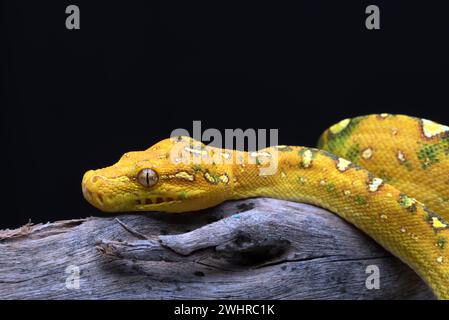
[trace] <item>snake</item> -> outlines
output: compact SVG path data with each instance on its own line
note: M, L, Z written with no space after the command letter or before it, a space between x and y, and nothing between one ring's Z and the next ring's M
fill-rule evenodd
M449 127L430 120L405 115L381 113L344 119L325 130L320 137L316 148L284 145L272 146L255 151L224 149L205 144L187 136L170 137L155 144L146 150L127 152L113 165L100 169L86 171L81 182L84 198L91 204L104 212L155 211L177 213L196 211L215 206L225 201L258 197L268 197L312 204L329 210L359 229L414 270L432 290L438 299L449 299ZM266 170L274 165L276 170Z

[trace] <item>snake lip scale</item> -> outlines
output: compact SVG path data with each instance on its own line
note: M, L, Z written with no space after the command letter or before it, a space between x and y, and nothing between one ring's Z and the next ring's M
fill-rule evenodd
M82 191L86 200L100 210L110 212L137 211L155 211L179 213L194 211L214 206L226 200L260 197L269 197L313 204L328 209L354 225L407 264L430 286L438 298L449 300L449 127L429 120L408 116L382 113L341 120L323 132L316 148L293 146L270 147L251 153L235 150L225 150L205 145L188 137L179 137L162 140L146 150L125 153L117 163L105 168L87 171L82 180ZM277 170L268 176L259 174L274 154L278 165ZM199 161L191 162L177 161L181 149ZM218 155L231 161L218 162L209 161Z

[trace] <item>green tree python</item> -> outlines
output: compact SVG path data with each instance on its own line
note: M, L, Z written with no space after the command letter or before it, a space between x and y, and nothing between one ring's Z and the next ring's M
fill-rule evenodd
M449 163L449 128L432 121L402 115L378 114L343 120L327 129L319 139L318 148L291 146L276 146L253 152L221 149L205 145L188 137L174 137L163 140L144 151L125 153L117 163L106 168L85 172L82 183L83 194L87 201L99 209L107 212L136 211L187 212L214 206L227 200L255 197L268 197L308 203L328 209L354 225L407 264L420 275L440 299L449 299ZM271 174L261 174L263 168L276 156L277 170Z

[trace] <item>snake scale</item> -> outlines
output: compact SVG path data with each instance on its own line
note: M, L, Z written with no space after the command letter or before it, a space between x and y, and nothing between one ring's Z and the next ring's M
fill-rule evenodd
M187 212L214 206L227 200L255 197L269 197L309 203L328 209L363 231L385 248L413 268L433 290L439 299L449 299L449 142L449 127L427 120L403 115L379 114L345 119L327 129L319 139L318 148L291 146L274 146L254 152L221 149L205 145L188 137L174 137L163 140L144 151L125 153L116 164L102 169L87 171L83 177L82 188L85 199L101 210L110 212L133 211ZM272 160L275 154L278 167L274 174L265 175L259 170ZM186 154L191 156L190 161L185 161Z

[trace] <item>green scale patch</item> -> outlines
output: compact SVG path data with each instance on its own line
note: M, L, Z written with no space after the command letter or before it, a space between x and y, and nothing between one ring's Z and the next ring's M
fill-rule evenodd
M426 144L418 141L419 147L417 154L417 156L421 164L422 169L426 169L430 167L434 164L439 162L442 157L446 157L449 153L449 137L446 136L442 138L440 142L435 143L431 144Z
M353 132L360 122L367 118L367 116L362 116L351 119L347 126L338 133L334 134L328 129L320 138L318 142L318 148L325 150L338 155L351 161L355 161L357 159L360 152L360 148L358 144L348 145L348 141L351 136Z

